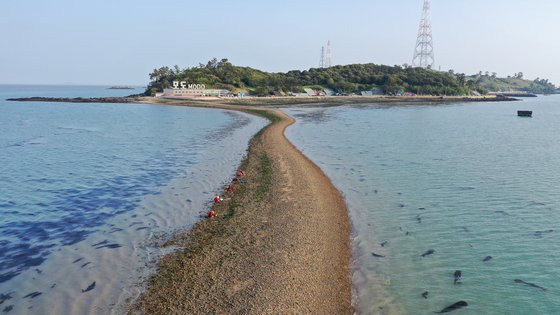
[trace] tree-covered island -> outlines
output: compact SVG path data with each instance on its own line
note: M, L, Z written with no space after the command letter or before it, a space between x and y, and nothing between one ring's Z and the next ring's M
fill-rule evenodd
M326 88L340 95L353 94L358 94L364 91L377 91L389 95L415 94L420 95L448 95L453 96L486 94L491 91L503 91L514 90L532 93L554 93L556 87L547 80L538 79L533 81L525 80L521 77L502 79L488 73L471 76L451 71L444 72L407 66L391 66L372 64L360 64L342 65L325 68L312 68L308 70L295 70L284 73L271 73L247 67L235 66L226 59L218 60L214 58L205 64L200 64L194 67L182 69L178 66L155 69L150 75L151 81L146 90L146 95L152 95L172 86L172 81L185 81L198 84L204 84L208 87L228 90L234 93L242 92L257 96L280 95L288 95L304 92L304 88L319 90Z

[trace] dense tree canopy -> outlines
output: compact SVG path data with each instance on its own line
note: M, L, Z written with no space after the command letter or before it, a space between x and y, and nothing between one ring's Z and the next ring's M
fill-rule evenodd
M336 92L345 94L356 93L374 88L380 88L387 94L394 94L406 92L427 95L467 95L473 92L485 93L489 90L483 86L480 81L466 76L465 74L451 72L442 72L419 68L370 64L356 64L323 68L314 68L302 71L295 70L284 73L270 73L247 67L234 66L226 59L219 60L214 59L205 64L200 64L196 67L181 69L177 66L172 68L164 67L154 70L150 75L151 82L148 87L146 94L153 94L171 86L173 81L184 81L195 84L204 84L208 87L227 89L234 92L245 91L261 96L273 94L275 92L285 93L294 92L302 92L304 87L322 87L331 89Z
M532 81L530 80L523 79L523 72L516 73L512 76L508 76L507 78L499 78L493 72L493 75L483 75L481 72L477 75L468 77L467 80L474 82L474 84L486 90L497 92L514 91L521 91L538 94L551 94L556 92L556 86L546 79L542 79L538 78Z

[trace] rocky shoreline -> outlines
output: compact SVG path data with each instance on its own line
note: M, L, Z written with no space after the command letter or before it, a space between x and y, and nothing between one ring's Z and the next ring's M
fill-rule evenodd
M31 102L59 102L82 103L147 103L156 104L163 103L172 104L176 102L188 102L191 104L216 104L250 106L279 106L302 105L335 106L349 104L366 104L391 103L414 104L439 104L473 102L489 102L520 101L518 99L501 95L491 96L421 96L411 97L389 96L377 96L373 97L365 96L343 96L321 97L257 97L235 98L216 98L212 97L204 98L178 99L169 99L158 97L147 97L141 94L136 94L123 97L88 97L90 98L78 97L73 98L65 97L42 97L38 96L22 98L11 98L6 100L10 101Z

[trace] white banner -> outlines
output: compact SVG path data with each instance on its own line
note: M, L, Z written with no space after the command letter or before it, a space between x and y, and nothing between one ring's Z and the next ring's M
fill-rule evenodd
M188 89L205 90L206 88L204 84L187 84L187 82L185 81L173 81L173 88L176 89L180 89L178 88L184 89Z

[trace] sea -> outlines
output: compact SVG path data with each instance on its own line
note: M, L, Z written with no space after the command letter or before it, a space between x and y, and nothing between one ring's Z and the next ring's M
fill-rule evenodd
M462 300L469 305L454 312L458 314L560 314L560 94L508 102L436 105L377 104L354 106L284 109L298 121L286 131L288 138L306 155L319 165L343 194L348 205L353 229L354 260L352 266L354 306L359 314L432 314ZM533 110L533 118L517 117L517 110Z
M230 181L246 152L249 139L266 124L265 120L241 113L215 109L203 109L157 105L26 102L9 102L6 98L38 96L77 97L122 96L143 92L142 86L131 90L112 90L105 86L72 86L0 85L0 311L11 314L120 314L125 312L127 304L142 291L144 280L154 271L157 258L173 249L160 249L157 244L176 232L187 230L204 216L214 196Z

